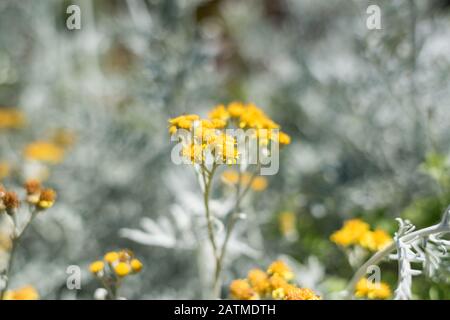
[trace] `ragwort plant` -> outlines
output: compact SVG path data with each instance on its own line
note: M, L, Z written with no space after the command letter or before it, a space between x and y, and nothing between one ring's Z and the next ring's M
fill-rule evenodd
M254 104L245 104L238 102L234 102L227 105L218 105L210 111L206 120L195 114L177 116L169 120L169 132L173 139L179 142L179 154L185 162L193 165L202 191L208 237L214 258L215 268L212 284L212 296L219 299L221 295L221 275L229 241L236 223L242 217L240 209L242 200L254 184L265 157L270 156L274 146L286 145L290 143L290 138L285 132L278 132L279 126ZM210 201L214 176L219 167L224 164L238 167L237 183L235 185L235 196L234 205L225 223L221 222L210 208ZM238 145L239 139L229 133L234 129L252 130L246 142L251 141L255 142L259 153L255 157L251 157L251 149ZM226 225L221 233L222 225Z

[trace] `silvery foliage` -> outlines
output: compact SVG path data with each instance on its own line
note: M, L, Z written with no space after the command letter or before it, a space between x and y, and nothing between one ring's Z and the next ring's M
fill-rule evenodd
M432 233L424 233L420 230L415 233L416 235L412 237L406 237L415 231L415 226L411 224L408 220L397 219L399 223L399 229L394 238L397 252L389 256L390 260L398 260L398 284L395 293L395 300L408 300L412 298L412 293L411 289L413 276L423 275L440 280L444 280L441 275L447 274L450 269L449 258L450 241L440 238L446 233L450 232L450 206L446 211L442 220L437 226L441 226Z
M282 23L266 24L266 12L256 5L257 1L243 1L224 6L223 10L226 21L238 46L240 54L247 64L262 66L250 74L243 85L248 96L255 97L258 104L271 106L273 112L294 137L294 144L285 152L286 160L282 168L283 188L288 192L304 194L307 207L323 204L327 215L337 212L345 216L356 207L365 210L387 207L405 206L404 199L409 199L411 194L422 194L424 190L432 190L436 187L416 170L430 145L445 146L450 133L448 129L450 92L447 87L450 59L447 53L450 22L445 14L428 16L430 1L394 1L377 3L381 8L382 30L368 30L366 26L366 9L374 1L325 1L289 0L281 7ZM318 188L329 189L329 193L321 195L320 200L306 196ZM322 185L311 184L307 177L323 177ZM295 137L300 137L301 141L297 145Z
M142 216L167 215L167 209L172 201L165 172L170 163L170 146L166 125L169 117L186 111L192 107L205 108L213 104L211 97L219 86L220 78L214 70L215 41L205 41L195 32L193 11L200 1L152 1L147 5L138 1L121 2L121 10L112 15L104 11L104 3L98 7L91 1L79 1L82 17L82 30L67 31L65 27L63 1L3 1L0 5L0 20L2 32L0 36L2 62L6 61L17 96L13 101L25 111L30 125L24 142L46 138L47 131L61 126L75 132L77 141L62 164L51 168L51 177L47 183L59 192L58 202L54 208L37 219L16 255L15 270L21 270L12 275L12 288L29 283L35 285L43 298L61 298L92 297L96 283L87 271L88 262L100 257L107 250L130 246L146 264L145 278L131 277L123 289L123 295L129 297L191 297L196 295L196 289L185 280L192 271L189 264L185 264L181 273L178 266L186 257L153 250L145 250L122 238L117 234L121 227L136 224ZM65 288L66 265L77 264L82 268L82 291L70 291ZM119 67L119 71L104 65L108 58L114 59L118 52L131 57L132 63L117 61L111 67ZM7 150L20 158L22 145ZM164 261L164 268L154 268L154 261ZM52 277L41 277L49 273Z

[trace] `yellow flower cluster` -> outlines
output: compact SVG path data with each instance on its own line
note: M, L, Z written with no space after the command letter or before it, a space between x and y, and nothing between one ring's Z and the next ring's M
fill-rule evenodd
M39 295L37 291L33 286L29 285L28 285L21 288L14 290L8 290L5 294L4 299L7 300L37 300L39 299Z
M52 164L57 164L63 161L64 155L64 149L56 144L51 142L43 141L37 141L27 145L24 150L24 155L26 159L38 161L45 162Z
M366 297L370 299L386 299L390 298L392 294L389 285L383 282L375 283L370 281L366 278L361 278L358 282L355 289L355 296L362 298Z
M290 143L290 138L285 132L279 132L279 135L272 134L272 130L279 129L279 125L273 121L259 108L252 104L245 105L238 102L233 102L226 107L222 105L217 106L210 111L207 119L201 119L197 114L188 114L169 119L169 135L175 135L181 128L192 135L194 137L185 143L181 152L182 156L195 163L203 163L209 153L211 154L216 162L231 164L236 163L239 155L235 137L225 133L225 129L239 128L246 129L255 129L256 136L259 140L261 144L268 144L270 140L276 137L281 145L285 145Z
M36 211L42 211L52 207L56 200L56 193L53 189L47 188L43 188L39 182L32 180L25 182L24 188L25 188L27 194L26 201L36 209ZM18 196L15 192L8 191L0 184L0 213L5 212L10 215L14 215L19 207L21 202Z
M263 143L272 138L271 135L272 130L281 128L280 126L267 116L262 110L253 103L245 104L238 102L232 102L226 106L224 105L219 105L212 109L208 115L210 119L215 119L227 122L227 125L233 124L238 127L244 129L253 129L257 130L258 137L265 140ZM283 132L279 132L278 138L281 145L285 145L290 144L291 141L290 136ZM260 135L263 131L259 129L266 129L268 131Z
M273 299L282 300L319 300L320 298L312 290L305 288L300 288L290 282L294 276L289 267L283 261L274 261L268 268L266 273L260 269L253 269L249 271L246 279L238 279L233 281L230 285L230 294L231 298L241 300Z
M33 205L35 205L38 210L44 210L49 208L53 206L55 202L56 198L56 192L52 189L42 187L40 182L36 180L28 180L24 186L26 190L27 194L27 202Z
M345 247L353 245L358 245L370 250L375 251L381 250L392 242L392 238L384 231L380 229L378 229L371 231L369 225L363 221L359 219L353 219L346 221L341 229L333 233L330 238L333 242L337 244Z
M17 129L22 127L25 123L25 118L22 112L16 109L12 108L7 108L1 107L0 110L0 129Z
M89 268L91 272L100 278L108 278L112 276L122 278L131 274L137 273L141 271L143 267L143 265L140 260L136 259L131 251L127 250L123 250L119 251L112 251L105 254L103 260L94 261L94 262L90 264Z
M265 190L267 187L268 183L266 178L262 176L257 176L252 179L252 175L247 172L241 173L240 182L241 186L246 187L250 184L250 188L255 191L259 192ZM237 185L239 182L239 173L234 170L227 170L222 173L221 178L223 182L229 185Z

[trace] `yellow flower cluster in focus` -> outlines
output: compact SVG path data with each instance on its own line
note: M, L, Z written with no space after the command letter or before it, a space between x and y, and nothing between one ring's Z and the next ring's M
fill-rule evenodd
M32 160L50 163L51 164L57 164L63 161L64 155L64 149L56 144L51 142L43 141L37 141L27 145L24 150L24 155L26 159Z
M94 261L94 262L90 264L89 269L92 273L101 278L108 277L112 276L122 278L131 274L137 273L141 271L143 267L143 265L140 260L136 259L131 251L127 250L123 250L119 251L112 251L105 254L103 260Z
M39 299L39 295L37 291L33 286L29 285L15 290L8 290L5 294L4 300L37 300Z
M224 121L226 121L228 126L231 123L235 124L237 128L248 129L253 129L257 130L264 129L268 130L268 137L259 137L263 139L271 139L271 130L278 129L281 127L265 114L263 110L252 103L246 104L239 102L232 102L226 106L224 105L218 105L209 112L209 118ZM279 132L278 138L281 145L285 145L290 144L291 141L290 136L283 132Z
M174 135L178 133L181 128L183 133L191 133L193 138L185 141L181 153L182 156L194 163L204 163L208 155L212 155L215 162L233 164L237 162L239 155L236 139L235 137L226 133L226 129L255 129L251 136L258 139L260 145L267 145L276 138L281 145L286 145L290 143L291 139L286 133L282 132L278 133L279 125L272 120L259 108L252 104L245 104L234 102L225 107L224 105L215 106L209 113L207 119L201 119L197 114L188 114L169 119L169 134ZM278 134L273 133L276 129Z
M333 233L330 238L333 242L339 245L346 247L353 245L358 245L365 248L373 251L377 251L382 249L388 245L392 242L392 238L384 231L380 229L373 231L370 230L370 226L365 222L359 219L353 219L346 221L341 229Z
M361 278L358 282L355 289L355 296L361 298L366 297L370 299L386 299L390 298L392 294L389 285L383 282L375 283L370 281L366 278Z
M0 110L0 129L17 129L22 127L25 123L25 118L22 112L16 109L12 108L7 108L1 107Z
M298 287L290 282L293 279L294 275L288 266L282 261L274 261L268 268L266 272L260 269L253 269L249 271L246 279L237 279L232 282L229 289L231 298L241 300L275 299L278 300L320 300L321 298L315 294L312 290Z
M240 182L241 186L246 187L250 184L250 188L255 191L259 192L265 190L268 185L267 179L262 176L255 176L252 180L252 175L247 172L243 172L240 177ZM239 173L234 170L227 170L222 173L221 179L225 183L231 185L237 185L239 182Z

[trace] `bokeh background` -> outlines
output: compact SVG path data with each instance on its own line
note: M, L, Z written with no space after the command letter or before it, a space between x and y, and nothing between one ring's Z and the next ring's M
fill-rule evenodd
M438 222L443 209L450 203L450 164L448 160L450 135L450 2L434 0L357 1L267 0L167 0L25 1L0 0L0 177L3 184L18 191L25 178L38 177L59 192L56 206L37 218L18 248L10 287L33 284L44 299L91 299L98 284L88 271L88 265L109 250L129 247L146 265L141 274L128 278L121 295L140 299L203 298L212 264L205 239L201 196L192 168L174 165L170 160L171 144L167 131L167 119L182 113L203 114L215 104L237 100L256 103L291 135L293 143L282 151L279 174L269 177L267 190L252 193L245 203L247 219L239 223L224 277L224 296L230 280L244 276L249 268L266 266L280 256L290 261L301 284L317 291L326 298L335 298L354 272L344 252L328 238L346 219L358 217L393 234L397 229L396 217L408 218L420 228ZM414 298L449 299L449 269L444 269L435 279L414 278ZM32 159L24 150L35 141L50 141L63 149L63 158L53 163ZM66 289L66 267L78 264L82 270L82 290ZM81 30L66 29L66 7L74 3L81 7ZM366 8L373 3L381 7L382 30L368 30ZM214 195L215 211L226 207L227 189L218 180ZM382 264L382 278L395 288L397 265ZM3 218L0 231L0 265L7 255L7 224ZM15 121L1 119L4 112L16 112Z

